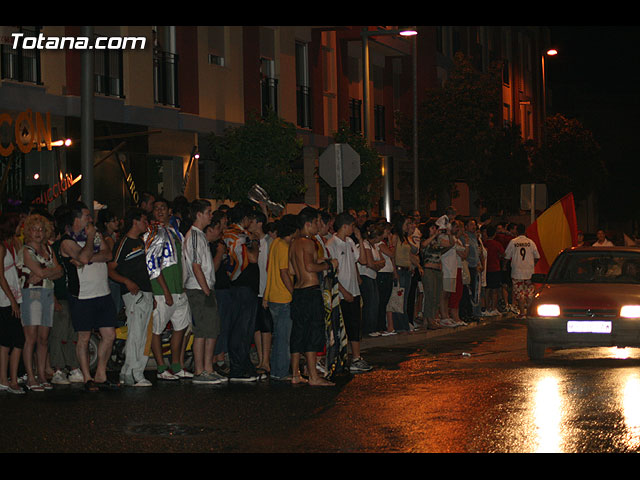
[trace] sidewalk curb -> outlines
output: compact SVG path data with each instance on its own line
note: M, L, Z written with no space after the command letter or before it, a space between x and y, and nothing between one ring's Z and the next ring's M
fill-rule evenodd
M361 352L371 348L388 347L415 344L437 337L454 334L457 332L464 331L482 326L494 321L515 317L510 312L504 314L487 317L483 317L477 322L470 322L467 326L451 327L447 327L435 330L429 330L424 328L411 332L382 337L370 337L365 334L361 340L360 346Z

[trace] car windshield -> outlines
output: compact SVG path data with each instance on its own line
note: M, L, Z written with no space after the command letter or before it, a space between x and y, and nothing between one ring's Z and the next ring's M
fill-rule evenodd
M551 267L547 280L550 283L627 283L640 284L640 252L619 252L605 251L601 252L587 251L567 251L560 255Z

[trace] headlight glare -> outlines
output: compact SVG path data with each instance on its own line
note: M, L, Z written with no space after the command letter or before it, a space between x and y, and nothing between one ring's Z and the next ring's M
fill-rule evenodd
M545 317L558 317L560 314L560 307L555 304L542 304L537 306L537 312L538 316Z
M620 316L624 318L640 318L640 305L626 305L621 307Z

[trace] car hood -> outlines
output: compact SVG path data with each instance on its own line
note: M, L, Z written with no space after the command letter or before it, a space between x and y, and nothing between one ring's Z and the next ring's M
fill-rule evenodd
M612 284L594 283L592 284L546 284L539 289L535 299L535 304L557 304L567 308L579 308L583 307L598 308L617 308L622 305L640 305L640 285L626 284Z

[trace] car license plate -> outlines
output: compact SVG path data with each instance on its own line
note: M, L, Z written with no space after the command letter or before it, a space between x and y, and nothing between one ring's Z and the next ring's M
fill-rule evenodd
M611 333L612 327L612 321L567 321L567 333L596 333L607 334Z

